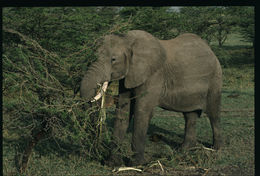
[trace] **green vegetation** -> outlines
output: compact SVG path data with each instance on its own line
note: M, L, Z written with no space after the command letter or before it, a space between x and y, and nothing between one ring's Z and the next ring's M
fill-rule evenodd
M101 38L108 33L122 33L134 29L146 30L161 39L167 39L172 38L183 32L192 32L198 34L209 43L220 60L223 70L222 112L221 116L224 141L224 148L217 152L208 150L202 147L210 147L212 141L209 121L204 114L197 120L197 136L199 143L197 147L189 151L181 151L179 147L183 139L184 131L184 120L181 113L171 112L156 108L148 133L145 155L150 164L143 167L145 173L137 173L133 171L125 171L119 174L141 174L162 173L161 168L158 164L158 159L163 166L165 174L184 175L254 175L254 57L254 9L250 7L187 7L180 9L180 12L173 11L168 7L88 7L84 8L60 7L56 8L4 8L3 13L3 129L3 175L111 175L112 168L102 165L109 151L115 107L107 108L107 119L101 134L99 129L100 123L98 116L99 104L86 109L87 104L80 99L78 93L80 80L84 72L96 58L95 52ZM131 133L128 133L123 147L122 155L129 158L131 153L130 149Z

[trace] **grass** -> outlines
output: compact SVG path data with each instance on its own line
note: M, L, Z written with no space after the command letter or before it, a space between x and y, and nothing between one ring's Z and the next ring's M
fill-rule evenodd
M222 102L221 123L224 146L222 150L216 152L205 150L202 146L210 147L212 143L212 133L208 118L204 114L197 121L197 131L198 147L188 151L181 151L179 147L183 140L184 132L184 119L181 113L177 113L163 110L159 108L155 109L154 116L149 127L146 145L145 156L149 164L143 167L144 173L138 173L134 171L130 171L120 172L119 175L141 175L162 174L161 168L157 163L159 159L164 169L164 174L181 175L238 175L254 175L254 168L255 164L254 155L254 127L254 68L253 64L245 64L223 69L223 81ZM62 150L53 138L39 142L33 151L29 161L28 168L24 175L28 176L33 175L108 175L112 175L112 168L103 165L98 161L91 160L85 155L77 151ZM22 151L18 149L22 139L20 134L11 134L8 130L4 122L3 127L3 171L4 175L19 175L17 171L17 157ZM125 147L126 153L131 154L130 149L131 133L127 133ZM108 116L108 129L111 130L111 116ZM8 114L4 114L3 118L8 118Z

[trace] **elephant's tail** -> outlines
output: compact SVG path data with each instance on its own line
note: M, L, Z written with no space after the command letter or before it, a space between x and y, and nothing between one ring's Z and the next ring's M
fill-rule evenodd
M219 116L221 105L221 97L222 79L222 72L220 64L217 58L216 60L216 65L214 73L213 71L213 76L210 82L207 98L206 111L206 113L210 116Z

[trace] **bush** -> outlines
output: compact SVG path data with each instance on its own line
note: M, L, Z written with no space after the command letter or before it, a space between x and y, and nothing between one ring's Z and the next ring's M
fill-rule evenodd
M23 161L22 165L26 165L32 148L40 139L39 135L44 135L49 138L54 140L58 145L60 150L66 151L69 153L77 151L91 159L95 159L100 160L104 158L108 152L107 148L110 138L107 131L100 132L100 126L104 123L99 118L99 106L95 106L88 108L88 104L80 99L77 95L74 89L77 82L72 82L74 76L80 80L80 71L71 71L71 64L56 54L45 49L37 42L14 30L4 28L4 37L9 37L9 43L13 44L10 35L15 35L20 41L17 47L5 47L3 54L3 100L4 128L9 133L17 135L18 147L20 151L24 151Z
M229 61L231 57L230 53L226 50L221 47L217 47L213 46L211 47L213 51L217 57L220 62L221 65L226 68L227 67L229 66Z
M213 51L218 58L222 66L226 67L225 68L233 66L238 66L246 64L254 64L254 49L250 47L240 46L242 47L221 47L213 46L211 47Z
M243 48L231 50L229 52L231 56L230 63L230 65L235 65L233 66L237 65L250 64L254 64L254 49L250 47L251 48L244 47Z

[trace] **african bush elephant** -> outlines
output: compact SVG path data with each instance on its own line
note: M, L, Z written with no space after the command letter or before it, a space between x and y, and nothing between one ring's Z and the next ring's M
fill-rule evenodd
M220 121L219 117L221 98L222 76L222 71L219 61L210 48L199 36L189 33L183 34L171 40L158 40L149 33L139 30L133 30L124 35L109 35L105 36L102 44L98 51L98 60L92 64L82 79L80 92L82 97L89 101L95 94L95 90L98 84L115 80L119 80L119 95L117 117L114 123L113 138L118 142L122 141L126 132L129 122L129 118L130 104L133 105L134 122L134 126L131 146L134 154L132 161L132 165L142 164L144 160L145 138L154 107L158 106L164 109L183 113L185 120L185 136L182 148L188 148L192 146L196 143L196 137L195 130L196 118L200 116L202 112L206 112L210 120L213 133L213 140L214 148L219 149L221 145L220 126ZM134 104L130 102L132 101L134 96Z

